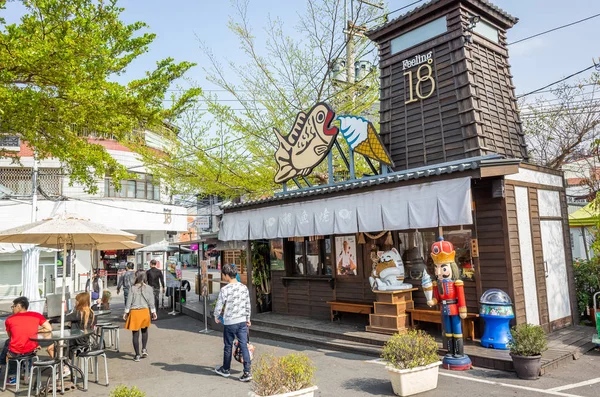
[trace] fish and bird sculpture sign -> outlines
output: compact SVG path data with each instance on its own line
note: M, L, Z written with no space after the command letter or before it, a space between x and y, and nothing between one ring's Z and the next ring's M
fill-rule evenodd
M297 177L306 177L321 163L330 152L340 132L352 152L357 153L392 168L393 163L382 141L373 124L368 120L359 116L345 115L336 117L335 112L328 104L321 102L312 107L308 112L299 112L288 135L284 136L274 127L274 131L279 143L275 156L278 168L274 179L276 183L284 183ZM337 121L339 126L332 124Z

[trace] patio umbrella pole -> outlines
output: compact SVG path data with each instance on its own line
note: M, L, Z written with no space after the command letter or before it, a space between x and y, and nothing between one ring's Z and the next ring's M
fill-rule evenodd
M64 337L65 315L65 310L67 306L66 303L66 295L65 291L66 281L66 271L67 251L67 244L66 239L63 242L63 247L62 280L62 304L61 311L60 334L61 338ZM59 357L62 358L63 356L63 341L60 342Z

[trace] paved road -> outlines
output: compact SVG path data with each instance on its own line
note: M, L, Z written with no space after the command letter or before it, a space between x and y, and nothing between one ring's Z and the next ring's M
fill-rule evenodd
M110 352L109 368L111 388L119 384L135 385L147 393L148 397L163 397L176 391L179 396L247 396L250 386L235 379L241 374L242 366L234 361L232 369L233 376L227 380L214 374L213 368L220 363L222 355L222 335L216 331L207 335L198 333L203 327L201 323L186 316L170 316L161 311L159 320L153 323L150 332L149 351L151 356L138 363L132 361L132 345L129 331L121 330L121 353ZM425 397L442 396L446 397L503 396L575 396L590 397L600 395L600 351L595 351L536 381L518 380L514 374L498 371L479 369L460 373L441 370L438 389L419 395ZM257 354L270 353L280 355L296 351L304 352L313 360L317 368L316 379L320 396L341 396L348 397L371 396L393 396L390 383L382 365L372 363L371 357L266 340L256 338L252 340L256 347ZM119 318L122 296L112 295L113 322L123 323ZM86 396L93 397L108 396L106 387L92 384ZM70 394L85 396L80 391ZM581 382L590 383L576 387Z
M138 363L133 362L131 333L121 328L121 353L109 352L110 388L91 383L87 393L77 391L66 394L75 396L104 397L118 384L135 385L147 393L147 397L163 397L171 395L211 397L232 396L246 396L251 386L237 380L243 368L234 361L231 378L225 379L214 374L213 369L222 360L222 335L216 331L207 335L197 332L204 327L200 322L186 316L168 316L165 311L160 311L158 321L154 322L150 330L149 351L150 357ZM525 381L517 379L514 374L499 371L476 369L466 372L440 371L439 387L434 391L418 395L424 397L524 396L529 397L542 396L591 397L600 395L600 351L595 351L536 381ZM373 363L370 357L260 339L252 339L256 347L257 354L270 353L277 355L300 351L308 355L316 365L316 384L320 387L319 395L352 397L367 396L394 396L384 367ZM122 295L113 294L111 321L122 325ZM6 395L14 395L9 391Z

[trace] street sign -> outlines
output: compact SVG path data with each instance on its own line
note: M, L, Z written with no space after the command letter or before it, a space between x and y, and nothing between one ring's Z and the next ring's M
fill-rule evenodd
M210 217L208 216L198 216L195 221L195 224L197 228L202 229L208 229L210 226Z

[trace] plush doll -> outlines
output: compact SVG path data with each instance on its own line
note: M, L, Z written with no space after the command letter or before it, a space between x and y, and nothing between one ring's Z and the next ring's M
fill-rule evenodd
M376 253L379 260L369 279L372 289L386 291L407 289L412 288L412 284L404 283L404 266L400 255L396 249L392 247L392 250L386 251L380 251Z

